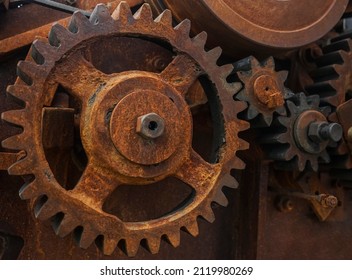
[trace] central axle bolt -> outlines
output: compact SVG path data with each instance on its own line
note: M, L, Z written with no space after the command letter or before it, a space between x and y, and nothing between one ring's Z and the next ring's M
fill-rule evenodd
M136 132L140 135L148 139L154 139L160 137L164 132L165 127L165 123L163 119L158 114L154 113L148 113L137 118Z
M319 122L314 122L309 125L308 134L309 138L314 141L314 142L319 143L330 140L336 142L338 142L342 137L343 132L342 129L341 125L337 123Z
M262 75L257 78L256 79L254 83L254 92L259 102L266 106L266 107L270 109L274 109L283 105L284 103L284 99L276 80L271 76L269 75Z

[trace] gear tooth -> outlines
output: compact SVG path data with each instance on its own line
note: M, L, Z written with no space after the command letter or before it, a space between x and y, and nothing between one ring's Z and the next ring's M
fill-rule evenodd
M207 41L207 33L204 31L201 32L195 36L192 40L194 44L198 46L199 48L204 49L206 41Z
M108 255L112 255L116 248L118 244L118 240L114 239L115 238L110 238L106 236L104 236L103 243L103 247L102 249L104 254L110 256Z
M297 111L296 105L291 101L287 101L286 103L289 111L291 115L296 113ZM279 118L279 120L281 119L285 119L284 118ZM286 119L287 119L286 117L285 120Z
M146 239L146 246L149 251L153 254L157 254L159 252L161 239L160 237L152 237L154 238L150 238Z
M34 211L35 217L39 219L40 220L46 220L52 217L58 213L59 211L57 206L55 205L54 207L53 205L50 201L50 197L48 200L45 200L44 203L40 197L39 200L36 205Z
M232 72L234 68L235 67L231 64L225 64L227 65L222 65L220 68L221 75L222 75L225 80ZM240 83L235 83L238 84L241 86Z
M242 86L241 83L237 82L232 82L234 83L227 83L226 86L228 87L232 94L235 94L233 95L237 94L237 92L241 90Z
M172 26L172 14L170 10L166 9L154 20L155 22L159 23L168 27Z
M195 237L198 236L199 232L199 230L198 226L197 221L192 221L194 222L191 222L187 225L183 227L182 226L182 230L183 230L191 235Z
M29 101L28 94L31 90L31 88L27 86L23 85L9 85L6 90L10 95L24 102L28 102Z
M234 158L235 161L233 166L237 167L235 168L239 170L244 170L246 166L245 162L239 158L237 157ZM245 150L249 149L249 143L243 140L241 141L240 142L240 146L239 144L240 148L237 150Z
M53 225L55 233L59 236L63 238L69 234L74 231L74 229L78 227L79 225L77 221L71 216L68 214L64 214L63 218L57 221L56 224Z
M278 108L277 107L276 112L281 116L286 116L286 110L284 106L282 106Z
M189 19L185 19L176 26L173 28L179 32L180 36L184 37L189 36L191 27L191 23Z
M250 104L246 113L246 119L251 120L258 116L259 112L256 109L256 108L251 105Z
M136 11L136 13L132 16L137 20L142 20L150 22L153 21L153 16L151 8L149 4L145 3Z
M8 168L8 173L11 175L25 175L30 173L30 171L33 167L33 164L32 166L31 162L28 157L26 157L18 161L12 165Z
M140 243L140 240L136 240L128 238L125 240L126 252L127 256L129 257L133 257L137 255Z
M279 73L278 71L278 76L281 81L284 82L286 81L289 73L287 72L289 71L280 71Z
M111 22L112 20L112 16L111 18L110 13L106 5L104 4L98 4L94 9L89 19L90 22L94 24L107 22Z
M265 115L262 116L264 124L264 125L268 127L271 125L273 119L272 115L263 116Z
M20 190L19 193L20 198L23 200L32 199L37 197L41 195L40 191L39 191L37 183L35 179L34 180L23 185Z
M216 194L216 195L213 200L215 202L224 207L226 207L228 204L228 200L224 194L221 190L221 188Z
M17 65L17 74L21 79L23 81L29 86L33 84L33 76L37 74L38 72L37 66L32 62L28 61L19 61Z
M90 28L91 26L89 19L85 16L79 11L76 11L72 16L68 25L67 29L73 33L77 33L80 32L86 28Z
M268 58L264 63L265 68L273 70L275 69L275 64L274 59L272 56Z
M297 164L298 168L298 171L302 171L301 172L305 169L306 165L306 161L304 159L300 159L299 157Z
M236 99L243 101L249 101L248 96L245 89L243 89L236 95ZM248 108L248 103L247 106Z
M238 71L237 74L238 78L244 83L246 83L249 79L251 75L249 72L245 71Z
M180 232L179 230L175 230L174 232L166 234L165 237L166 241L174 247L176 248L177 247L180 245Z
M61 42L65 41L69 36L70 38L72 33L71 33L64 27L61 25L57 23L55 23L52 27L49 33L48 38L50 45L55 47L59 47L61 44Z
M250 56L250 59L251 69L262 68L259 62L254 56Z
M204 209L203 213L201 213L201 216L207 221L211 223L213 223L215 220L215 216L213 211L210 206L205 210Z
M237 101L235 102L236 106L237 112L238 113L245 111L248 107L248 106L247 102L243 101Z
M120 3L114 11L112 15L112 18L117 21L121 22L122 25L126 25L132 23L134 20L130 7L126 2L120 2Z
M24 115L26 111L24 110L10 110L12 111L7 111L2 113L1 115L1 119L5 121L19 126L23 124L24 120L23 122Z
M323 161L325 163L330 163L331 159L330 156L326 150L325 149L323 153L321 153L320 157Z
M94 242L97 237L97 233L96 233L90 229L86 227L84 227L82 232L80 236L79 237L79 246L84 249L86 249Z
M223 177L220 179L219 184L219 185L229 187L227 188L231 188L235 189L238 188L238 183L236 179L230 174L229 173L225 173ZM236 167L237 169L237 166Z
M52 55L52 48L47 42L42 39L36 39L32 44L30 52L31 52L31 56L35 62L39 65L43 65L45 62L45 58L46 56L50 56L51 53Z
M310 160L309 162L311 167L314 172L317 172L319 168L319 166L317 160Z
M22 133L10 137L2 141L2 147L9 149L18 150L22 150L23 148L23 142L21 141L24 141L23 133Z
M221 47L216 47L207 52L208 59L214 61L216 63L220 56L222 52L222 51Z

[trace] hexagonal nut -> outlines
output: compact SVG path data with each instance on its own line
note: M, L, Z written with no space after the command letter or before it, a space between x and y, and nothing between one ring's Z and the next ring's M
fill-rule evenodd
M137 118L136 131L138 134L146 138L150 139L154 139L161 136L163 134L165 127L165 123L163 119L158 115L154 113L150 113L141 116Z
M322 125L327 125L327 122L326 124L323 122L314 122L310 124L308 128L308 137L313 141L317 143L319 143L323 141L323 140L320 135L320 131L322 127Z

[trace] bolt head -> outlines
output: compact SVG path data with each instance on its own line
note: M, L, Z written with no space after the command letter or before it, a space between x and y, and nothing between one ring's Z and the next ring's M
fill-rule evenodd
M323 139L321 139L320 134L320 132L322 125L327 124L326 122L314 122L310 124L308 130L308 135L310 139L314 142L318 143L322 142Z
M138 117L136 127L136 132L143 137L147 139L154 139L160 137L164 132L165 127L165 123L163 119L158 115L155 113L149 113Z

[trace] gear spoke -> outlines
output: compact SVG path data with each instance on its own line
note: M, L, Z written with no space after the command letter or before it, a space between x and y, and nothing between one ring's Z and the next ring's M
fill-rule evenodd
M188 56L184 54L181 54L176 56L173 60L161 73L161 78L171 84L175 89L181 93L181 95L185 96L188 90L191 86L203 72L202 70L196 62Z
M60 84L67 90L72 94L82 100L86 99L99 89L106 84L109 79L109 75L105 74L94 67L90 62L86 60L80 52L73 55L63 63L59 65L57 70L55 73L55 80Z
M98 164L93 163L89 163L75 188L70 193L75 197L85 202L86 204L91 206L100 210L106 199L114 190L119 184L115 174L106 169L98 167Z
M203 159L193 150L192 151L190 157L177 172L175 175L176 177L186 183L190 186L197 192L203 193L202 191L207 185L215 183L221 170L220 166L215 164L211 164L207 162Z

